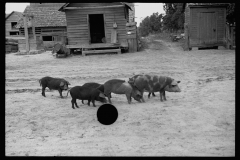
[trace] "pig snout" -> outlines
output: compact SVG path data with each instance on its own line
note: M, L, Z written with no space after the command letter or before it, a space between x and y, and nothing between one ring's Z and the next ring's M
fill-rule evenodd
M140 98L141 100L141 95L135 95L137 96L133 97L136 101L141 102Z
M63 87L64 90L68 90L68 86L65 84Z
M103 103L107 103L107 102L106 98L101 98L100 102L101 101Z
M164 90L170 92L181 92L181 90L178 85L174 85L173 87L173 85L169 87L169 85L165 87Z

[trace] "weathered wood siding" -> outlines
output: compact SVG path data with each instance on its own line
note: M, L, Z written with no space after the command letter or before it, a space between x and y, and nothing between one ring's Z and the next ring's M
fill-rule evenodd
M19 16L14 12L13 14L12 12L12 16L11 14L5 22L5 30L6 36L7 36L11 35L8 33L11 31L18 31L20 30L16 28L12 28L11 26L11 22L18 22L19 18Z
M108 6L117 5L121 5L121 3L120 2L117 2L113 3L71 3L66 7L89 7L104 6Z
M80 9L66 10L67 28L67 30L68 44L72 45L77 44L89 44L89 36L88 15L91 14L103 14L104 16L105 33L106 37L106 43L110 43L111 41L111 31L113 28L113 23L116 22L117 24L117 31L118 35L117 36L119 43L126 41L126 25L127 19L126 21L124 10L124 5L123 7L109 8L84 9ZM88 4L78 3L74 3L69 5L69 7L92 7L97 5L93 3ZM104 6L112 4L110 3L99 3L98 5ZM114 4L117 5L119 4Z
M65 44L67 43L66 36L67 38L67 34L66 27L36 27L35 30L36 37L37 41L42 41L42 36L53 36L54 38L54 40L52 41L45 41L42 43L44 47L49 48L53 47L56 43ZM28 28L28 31L29 39L33 39L33 35L32 28ZM20 35L25 35L24 32L24 28L20 28ZM21 46L20 44L20 48L23 48L24 50L25 44L22 44ZM32 44L30 45L36 49L36 45ZM31 47L30 48L31 50Z
M191 8L187 7L185 15L186 15L185 20L185 22L189 24L189 28L190 46L195 46L208 45L208 43L214 45L223 45L225 42L225 33L226 13L226 9L223 7L211 7L203 8L205 7L195 8L196 7ZM207 28L212 28L216 29L216 38L215 35L211 35L211 31L207 30ZM213 39L208 41L202 39L205 37L205 39L207 35L209 35L213 37ZM211 17L208 16L212 13ZM188 12L189 9L190 15ZM210 27L206 27L206 25L208 26Z

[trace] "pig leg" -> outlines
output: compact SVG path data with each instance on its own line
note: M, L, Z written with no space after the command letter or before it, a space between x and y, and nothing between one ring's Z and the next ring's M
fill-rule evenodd
M60 97L63 98L62 94L62 90L60 89L58 89L59 93L60 93Z
M112 104L111 99L110 100L111 93L107 95L109 103Z
M88 99L88 106L90 106L90 103L91 99Z
M146 102L145 101L143 97L143 91L141 92L142 102Z
M148 97L149 98L150 98L151 92L149 92Z
M131 104L131 95L130 94L126 94L127 99L129 104Z
M160 90L160 101L163 102L163 97L162 99L163 96L163 92L165 91Z
M76 107L79 108L77 104L76 99L72 99L71 103L72 101L72 108L75 109L74 107L74 103Z
M84 104L84 100L82 100L82 104Z
M152 91L152 96L156 97L155 96L154 91L153 93Z
M46 97L45 94L45 88L47 87L42 87L42 96Z
M74 106L74 102L72 98L71 102L72 104L72 108L75 109Z
M95 99L92 99L93 106L96 107L95 103Z
M163 91L163 98L166 102L167 100L165 95L165 91Z

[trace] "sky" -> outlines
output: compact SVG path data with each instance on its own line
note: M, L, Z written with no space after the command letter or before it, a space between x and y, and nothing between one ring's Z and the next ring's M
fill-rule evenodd
M163 3L135 3L135 21L137 22L137 26L139 26L140 22L146 17L152 15L154 13L158 12L159 14L164 13L165 13L163 9ZM12 12L12 11L16 11L23 12L27 5L31 4L29 3L6 3L5 8L5 13L8 14Z

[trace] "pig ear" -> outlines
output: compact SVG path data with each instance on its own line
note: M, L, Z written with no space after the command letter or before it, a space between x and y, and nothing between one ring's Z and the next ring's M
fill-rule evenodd
M177 85L177 81L173 80L171 84L172 85Z
M180 83L182 81L177 81L177 83Z
M105 98L105 95L101 92L100 91L99 97Z
M64 83L63 80L60 84L60 86L64 86Z

